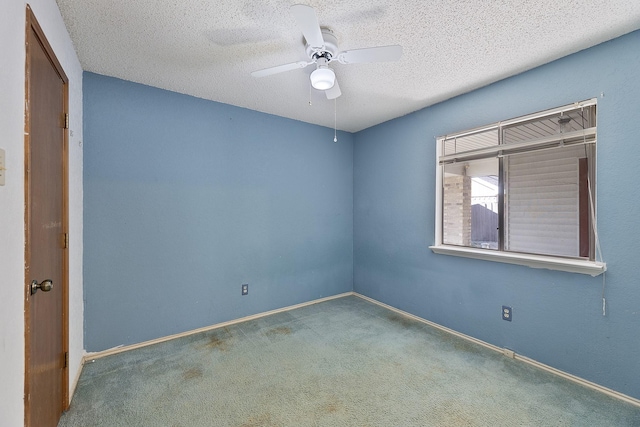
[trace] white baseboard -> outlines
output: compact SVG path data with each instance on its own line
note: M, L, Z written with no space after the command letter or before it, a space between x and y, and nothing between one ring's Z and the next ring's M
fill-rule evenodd
M86 353L83 358L82 365L87 361L94 360L111 355L156 344L191 335L216 329L252 320L271 315L284 312L327 301L340 298L347 296L354 295L353 291L339 294L310 301L269 311L256 314L192 330L155 339L131 345L122 345L98 352Z
M443 331L456 336L480 345L509 357L523 362L589 388L634 405L640 407L640 400L576 376L552 367L530 358L518 354L509 349L504 349L467 335L414 315L355 292L354 291L353 295L375 304Z
M568 373L516 353L509 349L505 349L451 329L388 305L371 298L355 292L348 292L339 294L273 310L221 323L147 341L131 345L123 345L99 352L85 353L83 358L74 383L74 390L85 362L167 341L248 321L271 315L288 311L335 299L353 295L402 315L413 319L445 332L482 346L511 358L518 360L576 383L639 407L640 407L640 400Z

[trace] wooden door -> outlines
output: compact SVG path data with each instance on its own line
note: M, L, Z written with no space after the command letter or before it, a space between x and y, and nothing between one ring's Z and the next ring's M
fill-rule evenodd
M55 427L68 402L67 309L67 249L68 243L66 205L66 137L67 79L31 11L27 7L27 25L25 147L26 248L25 259L25 425L35 427ZM41 284L41 289L32 289L34 284ZM46 281L51 281L53 287L49 290Z

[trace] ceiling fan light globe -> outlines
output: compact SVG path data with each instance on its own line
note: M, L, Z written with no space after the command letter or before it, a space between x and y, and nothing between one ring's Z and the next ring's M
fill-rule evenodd
M312 87L318 90L325 90L329 89L333 87L335 83L335 74L333 70L329 68L318 68L311 73L310 78Z

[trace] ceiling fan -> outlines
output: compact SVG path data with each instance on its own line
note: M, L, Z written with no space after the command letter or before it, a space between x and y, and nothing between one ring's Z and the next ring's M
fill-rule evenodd
M295 62L255 71L250 74L254 77L263 77L300 68L304 68L315 63L316 69L311 73L310 78L312 87L318 90L324 90L328 99L335 99L342 94L336 78L335 73L328 65L335 60L342 64L398 61L402 55L402 46L396 45L367 48L342 51L338 51L337 39L329 28L320 27L315 11L312 7L300 4L292 5L290 9L302 32L305 40L305 50L309 60Z

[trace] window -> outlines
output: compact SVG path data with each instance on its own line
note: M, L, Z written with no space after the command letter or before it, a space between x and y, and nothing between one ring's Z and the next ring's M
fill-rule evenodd
M596 261L597 238L595 216L596 99L501 122L478 129L440 137L437 141L438 165L437 169L436 242L431 248L434 252L598 275L606 269L606 264Z

